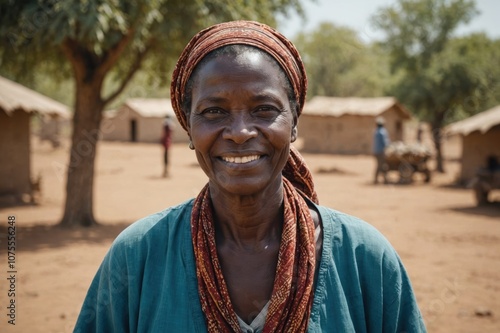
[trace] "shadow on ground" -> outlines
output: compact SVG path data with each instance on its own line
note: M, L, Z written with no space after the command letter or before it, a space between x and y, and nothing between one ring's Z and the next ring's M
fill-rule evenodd
M462 184L461 184L454 182L450 182L452 183L448 183L440 184L436 186L437 188L464 191L464 192L467 191L471 192L471 196L472 194L472 189Z
M500 201L495 201L481 206L458 207L453 207L448 209L456 212L468 214L473 215L479 215L489 217L498 217L497 222L500 222Z
M15 232L16 240L16 252L33 251L50 248L60 248L77 244L99 244L112 242L122 230L129 226L133 222L118 222L111 224L101 224L91 227L83 227L65 228L55 225L38 225L27 227L22 227L16 226ZM0 226L0 243L7 244L7 239L8 231L6 226ZM6 250L6 246L0 246L0 252Z
M340 168L334 166L332 167L318 167L315 171L315 173L320 174L329 174L348 175L357 175L355 172L344 170Z

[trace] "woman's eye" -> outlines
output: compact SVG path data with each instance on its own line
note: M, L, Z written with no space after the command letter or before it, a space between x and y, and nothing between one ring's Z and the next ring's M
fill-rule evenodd
M259 111L271 111L273 108L269 106L261 106L256 109Z
M279 114L279 110L277 108L270 106L258 106L260 107L256 108L254 112L257 116L262 117L274 117L278 115Z
M219 109L207 109L202 112L206 114L208 113L209 114L219 114L223 112Z
M204 116L210 118L216 118L222 116L224 113L224 111L220 109L216 108L209 108L204 110L200 113Z

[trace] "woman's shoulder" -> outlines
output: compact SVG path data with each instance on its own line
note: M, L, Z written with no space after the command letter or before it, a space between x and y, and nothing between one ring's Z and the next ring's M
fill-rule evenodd
M317 207L324 225L329 225L335 228L339 228L348 230L353 229L357 231L367 232L370 233L375 231L376 233L376 228L367 222L360 218L325 206L318 205Z
M170 207L159 212L150 215L136 221L123 230L114 241L112 247L124 247L135 246L139 243L148 244L160 238L164 242L171 240L175 240L179 238L184 230L189 230L191 212L193 203L193 198L178 205Z
M387 254L387 252L391 252L395 254L393 247L382 233L372 225L362 219L340 211L323 206L318 206L318 210L320 214L323 227L325 243L328 244L330 243L333 248L337 248L341 247L345 250L378 253L381 255Z
M401 260L397 252L384 235L373 226L367 222L357 217L325 207L319 207L323 228L323 248L322 257L325 263L324 269L328 270L333 267L340 271L348 277L352 274L368 275L375 274L380 274L386 276L391 279L397 279L401 274L405 274Z

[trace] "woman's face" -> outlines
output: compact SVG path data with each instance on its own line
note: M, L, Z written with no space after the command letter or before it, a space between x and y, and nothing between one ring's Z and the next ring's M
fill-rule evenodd
M197 71L194 78L191 107L188 124L190 136L200 165L209 178L212 192L221 191L236 195L253 195L267 190L276 191L281 187L281 172L288 158L290 143L296 139L296 117L292 114L287 92L284 76L272 60L256 51L248 50L237 56L221 55L203 64Z

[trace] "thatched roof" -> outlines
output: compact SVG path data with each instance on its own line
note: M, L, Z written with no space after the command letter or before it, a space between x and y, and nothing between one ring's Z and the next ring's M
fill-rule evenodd
M0 108L10 115L14 111L18 110L30 113L32 112L36 112L44 114L55 114L65 118L71 118L69 108L63 104L37 92L17 83L0 76Z
M305 104L303 113L309 115L331 116L338 117L345 115L374 116L375 117L394 107L398 110L401 116L405 119L410 119L411 115L409 111L400 104L398 102L396 98L392 97L363 98L361 97L335 97L315 96Z
M124 104L139 114L144 117L164 117L168 114L175 117L175 113L174 112L171 104L171 100L166 98L162 99L158 98L134 98L132 99L127 99Z
M498 106L470 117L461 121L456 122L449 125L445 128L445 132L450 135L456 134L460 134L465 136L475 131L478 131L483 134L493 127L500 124L500 104Z

